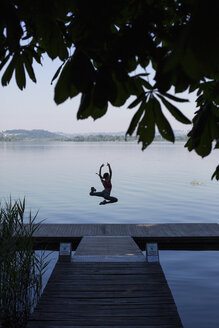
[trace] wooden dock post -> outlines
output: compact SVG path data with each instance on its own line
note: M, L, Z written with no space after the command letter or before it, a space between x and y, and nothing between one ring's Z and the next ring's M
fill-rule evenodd
M70 243L60 243L59 252L59 257L58 261L61 262L69 262L71 261L72 249L72 244Z
M154 263L159 262L159 255L158 244L156 243L146 243L146 259L148 263Z

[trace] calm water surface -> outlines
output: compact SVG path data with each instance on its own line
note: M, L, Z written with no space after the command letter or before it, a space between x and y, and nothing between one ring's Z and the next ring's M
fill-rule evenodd
M218 164L218 151L213 153L207 159L201 159L194 153L190 153L183 147L183 143L169 144L164 142L156 143L147 150L142 152L139 145L132 143L60 143L0 143L0 199L3 201L11 195L13 199L26 197L27 205L33 213L39 210L38 219L46 219L46 223L159 223L190 222L209 222L219 223L218 207L219 189L219 182L210 180L211 175ZM177 304L185 328L219 328L219 252L160 252L161 263ZM99 206L100 199L88 196L91 185L102 191L97 174L99 165L110 161L113 171L113 186L112 195L120 199L118 203L105 206Z

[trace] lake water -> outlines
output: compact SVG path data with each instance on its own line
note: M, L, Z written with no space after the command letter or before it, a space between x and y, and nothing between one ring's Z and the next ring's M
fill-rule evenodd
M38 220L46 219L45 223L163 223L192 222L219 223L218 205L219 193L219 182L210 180L211 175L218 164L218 150L213 152L209 157L202 159L194 153L190 153L183 147L183 143L170 144L165 142L155 143L148 149L142 152L139 145L132 143L90 143L53 142L49 143L0 143L0 198L2 202L10 196L14 199L26 197L27 208L34 213L39 209ZM161 251L160 255L161 263L174 297L185 328L219 328L219 252L191 252ZM112 195L119 199L118 203L103 206L99 206L100 198L89 196L90 187L94 186L98 190L103 190L97 174L100 164L111 162L113 173L113 186Z

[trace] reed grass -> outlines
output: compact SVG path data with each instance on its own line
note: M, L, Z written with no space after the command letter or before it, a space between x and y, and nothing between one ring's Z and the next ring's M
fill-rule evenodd
M34 250L32 237L34 232L39 228L40 223L36 223L37 213L32 217L31 210L27 218L25 218L25 199L12 202L11 197L0 209L0 318L2 327L7 328L21 328L25 327L30 314L39 299L42 289L42 277L46 269L48 262L43 254L38 255Z

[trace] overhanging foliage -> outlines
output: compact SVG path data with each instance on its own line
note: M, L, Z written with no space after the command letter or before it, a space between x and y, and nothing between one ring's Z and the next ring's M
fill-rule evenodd
M178 108L172 103L186 101L168 93L172 86L176 94L185 90L198 92L197 105L198 109L192 122L192 129L189 133L189 139L185 146L190 150L195 150L202 158L211 152L212 147L219 148L219 47L218 40L219 21L216 1L210 3L200 0L114 0L108 1L92 0L34 0L30 1L4 0L1 3L0 22L0 69L5 69L2 78L2 86L8 85L14 73L18 87L22 90L26 85L26 75L35 83L36 78L33 68L33 62L41 63L42 56L45 52L51 59L59 58L62 62L52 81L57 79L54 98L57 105L81 93L81 101L77 115L78 119L92 118L96 119L101 117L106 113L109 103L117 107L122 106L132 95L136 99L129 105L130 109L138 107L127 131L128 136L136 132L144 150L154 139L156 126L164 139L174 142L174 134L171 126L162 111L161 104L179 121L185 124L191 123ZM156 73L152 84L147 68L150 62ZM142 70L142 74L134 74L137 68ZM218 173L214 176L219 179Z

